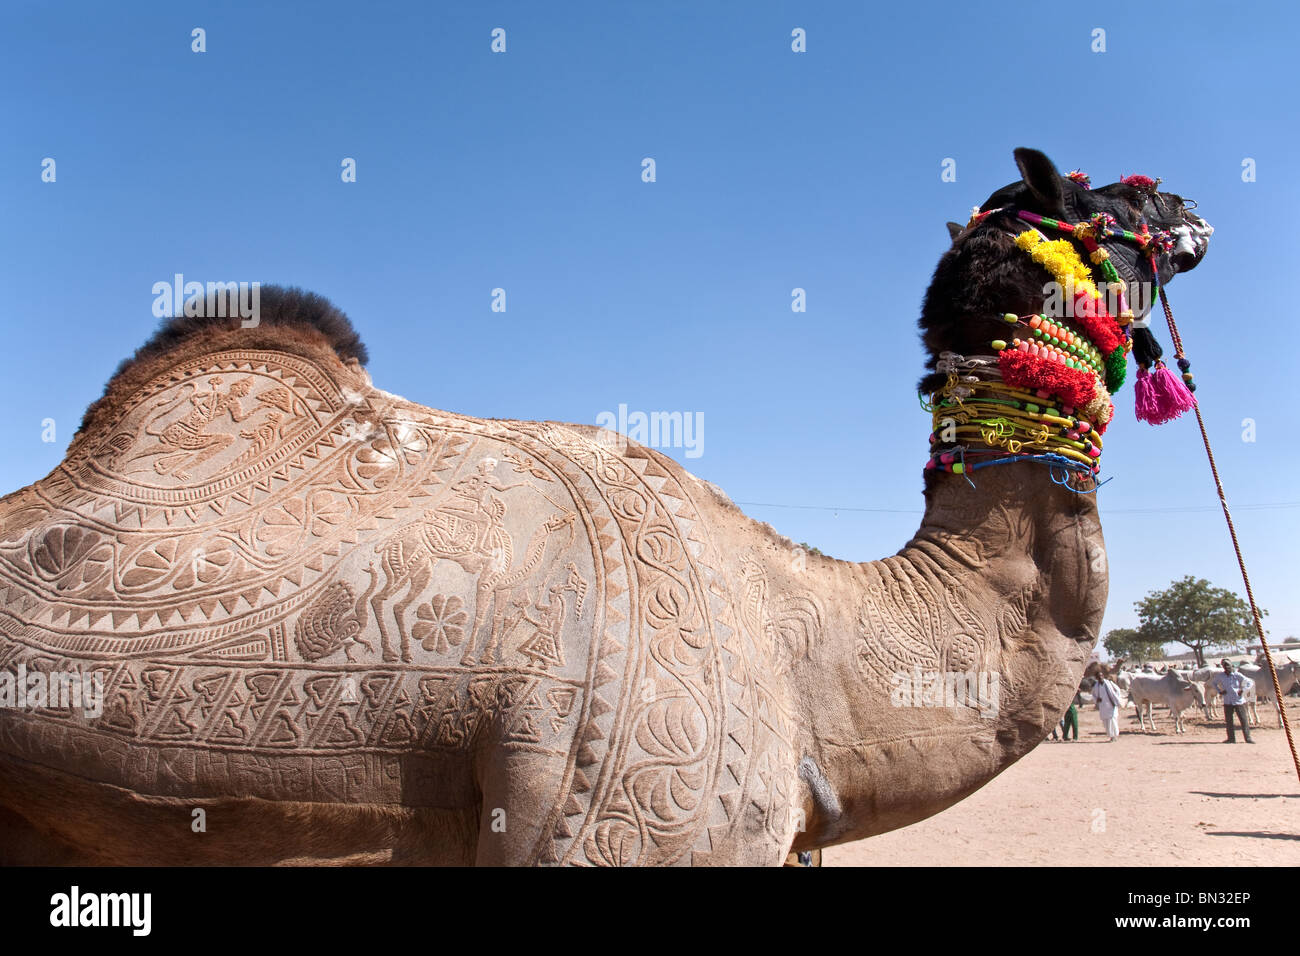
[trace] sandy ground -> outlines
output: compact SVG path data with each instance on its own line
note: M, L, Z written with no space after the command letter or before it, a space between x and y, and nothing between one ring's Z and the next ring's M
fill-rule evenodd
M1300 789L1283 730L1277 729L1274 709L1260 707L1262 726L1252 731L1256 744L1227 746L1222 721L1209 725L1198 712L1186 734L1175 735L1167 711L1157 709L1157 734L1141 734L1131 708L1125 712L1118 741L1108 744L1095 709L1081 709L1079 742L1045 742L970 797L942 813L901 830L824 851L824 865L982 865L1116 866L1149 865L1300 865ZM1300 704L1293 699L1287 713L1294 733L1300 736Z

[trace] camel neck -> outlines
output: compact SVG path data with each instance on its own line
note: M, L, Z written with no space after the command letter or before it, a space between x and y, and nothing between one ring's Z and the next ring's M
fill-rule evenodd
M920 529L898 554L878 561L826 568L828 589L850 599L837 601L824 655L811 681L796 673L791 687L812 718L804 743L809 760L808 829L810 845L854 839L884 831L938 811L966 796L1041 741L1072 700L1100 626L1107 588L1105 558L1094 495L1079 495L1050 481L1047 466L1027 461L981 469L970 484L962 475L942 474L929 478L926 511ZM918 692L952 684L951 677L975 687L970 695ZM901 775L917 785L896 791L883 785Z
M1048 558L1056 560L1073 549L1061 533L1068 528L1078 531L1077 546L1091 561L1100 557L1102 548L1095 493L1080 493L1053 482L1051 467L1039 461L1027 459L983 468L968 475L939 474L929 480L926 493L926 508L920 528L900 554L921 565L929 562L946 575L995 575L1007 569L1003 566Z

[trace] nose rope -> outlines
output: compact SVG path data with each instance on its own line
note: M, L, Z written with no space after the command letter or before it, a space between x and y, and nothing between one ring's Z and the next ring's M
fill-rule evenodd
M1275 698L1298 779L1300 779L1300 762L1285 705L1274 660L1262 626L1261 615L1254 596L1248 572L1200 408L1198 402L1193 407L1211 471L1236 557L1251 610L1254 625L1264 652L1274 690ZM1185 360L1182 342L1165 290L1162 288L1158 291L1180 367Z

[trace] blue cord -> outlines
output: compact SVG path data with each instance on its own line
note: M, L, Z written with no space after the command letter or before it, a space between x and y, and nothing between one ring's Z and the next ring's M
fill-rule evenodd
M1094 487L1090 490L1082 490L1072 487L1069 483L1072 477L1079 475L1093 476L1091 470L1067 457L1049 453L1038 455L1017 455L976 463L963 469L963 474L985 467L1016 462L1035 461L1049 465L1049 477L1054 483L1078 494L1093 494L1103 485L1112 480L1113 476L1098 483L1094 477ZM961 447L960 452L961 461L965 465L965 448ZM968 476L968 483L975 487Z

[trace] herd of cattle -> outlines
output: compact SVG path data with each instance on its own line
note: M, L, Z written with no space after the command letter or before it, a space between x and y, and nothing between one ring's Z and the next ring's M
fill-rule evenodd
M1122 667L1117 672L1111 671L1111 678L1122 691L1122 704L1135 706L1142 731L1147 731L1147 720L1155 730L1154 705L1160 705L1168 709L1174 720L1176 734L1185 731L1184 712L1198 707L1208 720L1220 719L1219 694L1213 677L1224 672L1218 667L1204 667L1196 669L1158 668L1148 664L1141 669ZM1258 703L1272 704L1277 713L1278 726L1281 727L1281 712L1270 673L1261 655L1254 664L1241 664L1237 671L1255 683L1245 698L1251 726L1259 726ZM1300 662L1275 656L1279 685L1284 696L1300 688ZM1088 674L1080 687L1085 703L1090 703L1090 692L1095 682L1095 674Z

